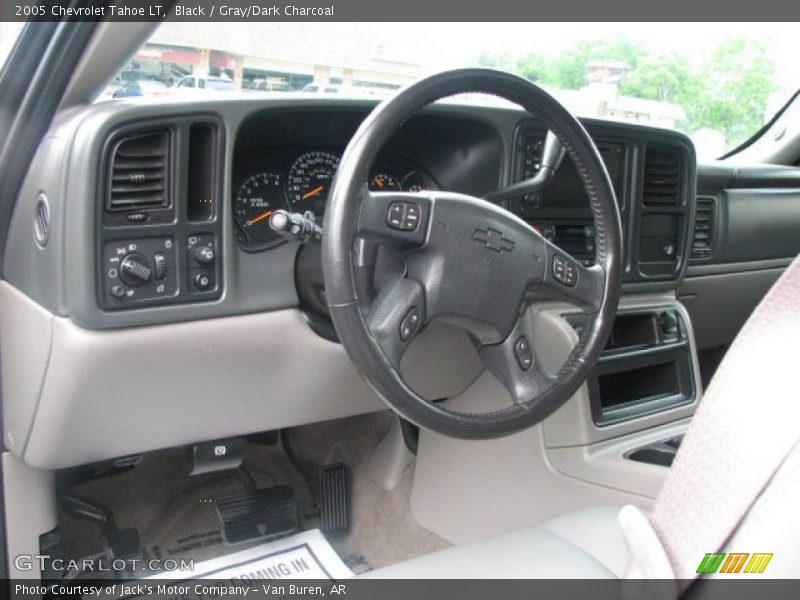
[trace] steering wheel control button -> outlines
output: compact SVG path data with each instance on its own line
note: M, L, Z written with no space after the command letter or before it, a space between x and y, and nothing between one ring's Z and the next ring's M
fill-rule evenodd
M146 283L152 278L152 270L146 257L142 253L134 252L125 256L120 264L119 272L119 276L123 283L131 287L136 287Z
M197 263L208 266L213 264L216 259L214 249L209 245L198 245L193 252L193 257Z
M413 202L397 201L391 203L388 208L387 217L387 224L392 228L401 231L411 232L416 230L419 225L421 217L421 210L419 205Z
M573 287L577 284L578 274L577 268L571 261L561 254L555 254L552 263L552 268L553 278L560 283L568 287Z
M533 364L533 357L529 342L528 341L525 336L520 336L514 344L514 355L521 369L525 371L529 370Z
M417 307L411 307L404 316L400 324L399 331L400 337L403 342L408 341L418 328L419 327L420 319L419 311Z

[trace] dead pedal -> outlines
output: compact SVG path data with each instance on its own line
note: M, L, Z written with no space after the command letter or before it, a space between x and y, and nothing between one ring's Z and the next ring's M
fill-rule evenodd
M223 539L229 544L238 544L256 540L280 537L296 532L298 528L298 511L293 488L287 485L283 485L244 493L215 500L216 509L221 522Z
M319 469L318 480L319 497L318 502L320 513L320 528L327 532L340 532L347 531L349 527L349 480L347 468L344 464L325 465Z

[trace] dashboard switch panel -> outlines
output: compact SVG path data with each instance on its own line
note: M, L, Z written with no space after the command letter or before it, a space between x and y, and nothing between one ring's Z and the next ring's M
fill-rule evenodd
M214 234L206 234L193 235L188 237L186 247L187 251L186 255L188 267L187 289L190 294L203 294L214 293L217 289L218 276L217 271L217 246Z
M175 240L169 236L153 238L116 240L107 242L104 247L103 287L104 291L103 300L107 308L120 308L134 305L155 303L167 299L174 298L178 292L177 278L175 274L176 255Z
M180 115L125 122L106 132L100 158L101 181L98 186L95 219L94 296L101 311L124 311L216 300L222 295L224 265L221 244L223 223L219 211L219 202L223 195L224 129L220 120L213 114ZM120 314L104 317L124 322Z

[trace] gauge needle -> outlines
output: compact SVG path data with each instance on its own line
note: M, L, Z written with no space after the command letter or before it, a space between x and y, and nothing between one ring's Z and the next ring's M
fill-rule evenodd
M377 187L382 188L384 187L384 183L377 177L376 176L373 180L373 182Z
M269 210L252 219L247 221L247 226L251 226L269 217L273 212L272 210Z
M311 190L305 194L301 197L302 201L312 197L317 195L325 189L325 185L321 185Z

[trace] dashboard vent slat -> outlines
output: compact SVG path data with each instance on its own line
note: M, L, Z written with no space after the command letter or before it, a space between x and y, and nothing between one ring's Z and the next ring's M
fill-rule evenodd
M169 206L168 181L169 153L169 130L133 135L119 140L113 147L109 161L110 169L107 191L106 208L111 211L131 211L164 207Z
M667 150L648 148L645 154L645 160L643 182L643 204L647 206L678 206L680 202L680 158L676 152Z
M713 253L714 233L714 199L709 197L698 197L696 203L696 211L693 235L691 257L700 259L709 257Z

